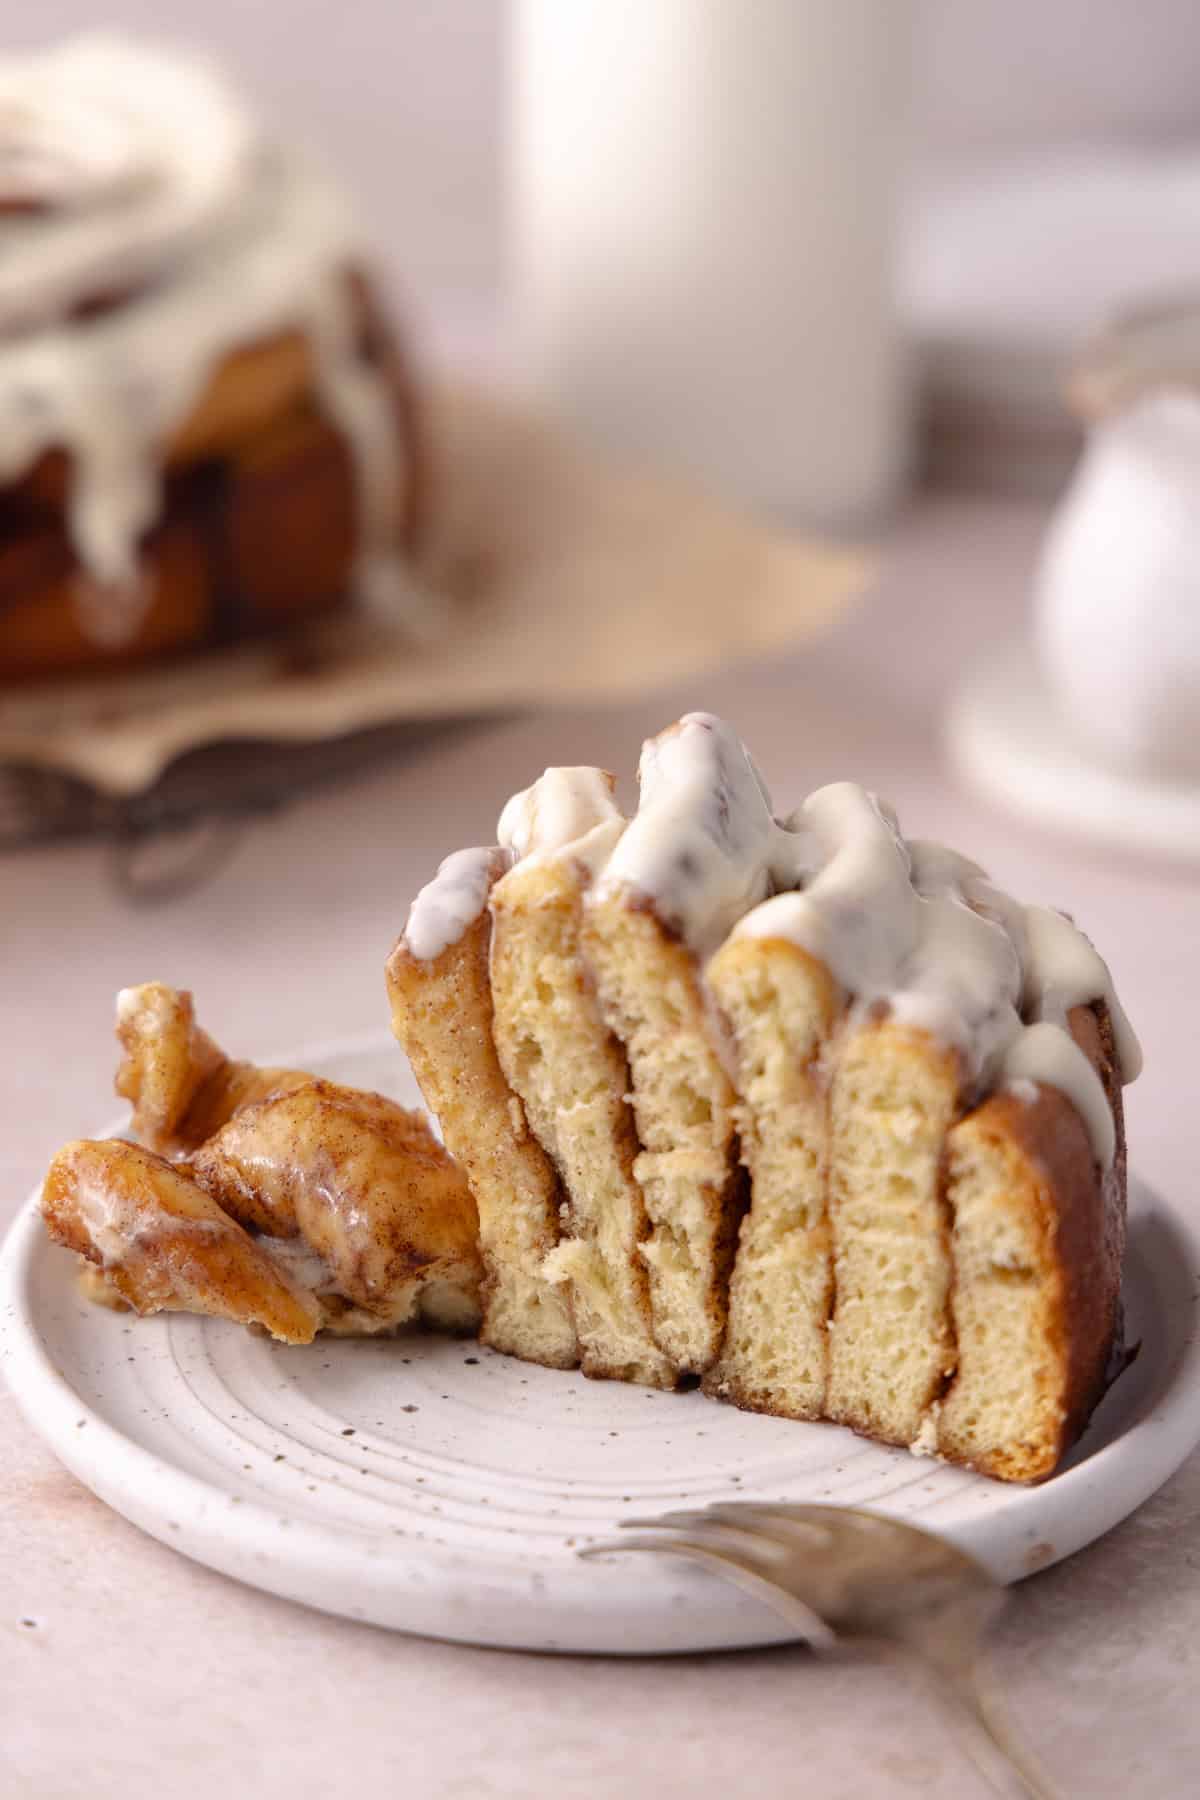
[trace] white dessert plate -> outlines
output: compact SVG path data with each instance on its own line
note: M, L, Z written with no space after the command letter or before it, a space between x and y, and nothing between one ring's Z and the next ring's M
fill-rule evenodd
M1101 842L1127 853L1160 855L1190 863L1200 861L1200 783L1120 772L1088 759L1058 712L1028 643L1020 640L994 653L973 672L951 705L946 730L948 753L964 778L991 801L1052 831Z
M1130 1333L1142 1352L1107 1397L1066 1469L1041 1488L1011 1487L860 1440L841 1428L757 1417L693 1394L669 1395L525 1365L468 1342L428 1336L286 1348L220 1321L165 1314L145 1321L93 1307L76 1292L73 1258L46 1240L33 1197L19 1216L0 1256L0 1349L7 1379L29 1421L78 1479L135 1524L173 1548L232 1577L317 1608L394 1629L491 1646L582 1652L681 1652L782 1642L794 1634L757 1600L670 1556L580 1560L577 1548L612 1535L620 1520L731 1497L855 1504L919 1523L973 1553L1009 1582L1073 1553L1125 1518L1178 1467L1200 1436L1200 1353L1194 1341L1200 1245L1195 1230L1138 1184L1133 1185L1127 1299ZM399 1051L383 1036L278 1058L415 1103L417 1093Z

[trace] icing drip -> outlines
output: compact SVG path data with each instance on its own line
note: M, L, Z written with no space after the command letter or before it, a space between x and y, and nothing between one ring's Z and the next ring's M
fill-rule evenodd
M916 938L908 957L899 965L893 991L887 994L893 1016L960 1050L971 1082L990 1087L998 1061L1021 1024L1022 963L1019 944L1006 927L1004 905L987 903L998 898L976 865L939 846L916 842L909 845L916 916Z
M0 62L0 195L25 185L58 192L67 210L0 220L0 330L19 323L22 335L0 338L0 483L19 480L51 449L67 452L72 470L66 522L79 559L104 596L83 621L92 636L118 643L135 632L149 597L137 580L139 541L160 514L163 451L226 355L292 329L302 330L313 350L317 393L353 452L360 504L359 587L415 618L427 604L404 576L394 545L403 470L388 383L360 355L348 273L362 253L359 232L340 191L301 157L260 141L219 79L204 64L115 42L88 41L49 56ZM121 302L91 318L69 318L70 308L115 286ZM79 119L94 119L95 145Z
M492 883L509 865L511 858L497 847L480 847L461 850L443 860L433 880L420 890L411 906L402 941L416 961L431 962L457 941L484 912Z
M1029 1082L1054 1088L1070 1099L1084 1121L1098 1162L1107 1170L1112 1164L1115 1152L1115 1128L1104 1088L1092 1065L1063 1026L1049 1021L1035 1021L1015 1035L1004 1056L1002 1070L1004 1084Z
M356 323L339 255L331 280L316 281L302 319L316 354L316 386L326 412L352 447L357 477L359 524L359 546L353 580L359 599L381 618L402 619L424 639L436 635L442 609L407 573L395 550L400 521L400 501L406 472L402 464L402 446L394 419L394 399L387 385L358 353Z
M485 911L492 885L519 860L567 853L596 872L604 864L626 823L613 798L614 777L594 767L548 768L539 780L507 801L497 827L498 846L463 850L443 861L434 879L421 890L411 908L402 941L417 961L432 961L458 939Z
M431 961L456 942L485 911L492 885L520 859L568 853L595 870L602 866L626 822L613 800L614 777L594 767L548 768L536 784L512 797L503 809L498 826L498 846L466 849L445 859L433 880L420 891L412 905L402 941L417 961Z
M691 713L644 745L639 767L640 802L637 813L620 840L595 888L598 898L623 890L650 901L663 923L702 955L714 950L739 918L770 893L782 873L790 879L803 844L774 820L763 780L734 730L711 714Z
M1045 907L1031 906L1024 909L1027 951L1026 1006L1036 1017L1062 1024L1071 1008L1102 997L1111 1016L1118 1063L1126 1084L1135 1080L1143 1068L1140 1043L1114 991L1108 967L1087 938L1066 915Z

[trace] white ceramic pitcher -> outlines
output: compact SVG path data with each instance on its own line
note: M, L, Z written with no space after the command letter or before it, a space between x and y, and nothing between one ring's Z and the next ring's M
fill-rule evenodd
M1039 661L1057 704L1082 746L1098 760L1124 771L1200 780L1200 391L1181 385L1147 389L1126 407L1095 423L1075 477L1047 536L1037 583L1035 626Z

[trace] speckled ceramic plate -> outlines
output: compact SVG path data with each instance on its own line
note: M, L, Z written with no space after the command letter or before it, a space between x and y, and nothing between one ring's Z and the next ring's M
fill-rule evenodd
M141 1320L92 1308L77 1296L71 1258L45 1241L32 1198L7 1239L0 1270L0 1348L9 1382L31 1424L94 1493L156 1538L233 1577L318 1608L402 1630L488 1645L593 1652L670 1652L771 1643L793 1635L756 1600L671 1557L581 1561L575 1549L610 1534L622 1518L732 1497L867 1504L947 1536L1010 1581L1069 1554L1114 1526L1167 1479L1200 1436L1200 1355L1193 1342L1200 1244L1185 1223L1138 1185L1133 1193L1127 1311L1142 1354L1109 1395L1067 1469L1040 1489L1009 1487L859 1440L844 1430L744 1414L694 1393L672 1396L523 1365L470 1343L428 1337L283 1348L222 1322L173 1315ZM416 1101L403 1060L388 1040L378 1039L278 1059Z

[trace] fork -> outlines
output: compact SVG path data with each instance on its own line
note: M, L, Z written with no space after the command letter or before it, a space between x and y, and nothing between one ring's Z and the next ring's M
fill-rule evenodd
M622 1522L622 1528L643 1533L585 1547L577 1553L589 1559L645 1551L671 1553L708 1567L767 1602L814 1649L824 1651L858 1645L914 1659L973 1729L968 1749L981 1773L996 1787L995 1759L1000 1758L1008 1787L1036 1800L1054 1800L1046 1778L1016 1742L984 1680L984 1635L1004 1605L1007 1591L971 1556L909 1524L860 1509L804 1504L734 1502Z

